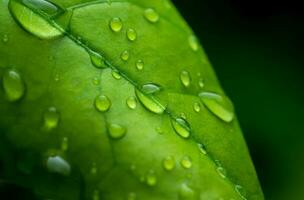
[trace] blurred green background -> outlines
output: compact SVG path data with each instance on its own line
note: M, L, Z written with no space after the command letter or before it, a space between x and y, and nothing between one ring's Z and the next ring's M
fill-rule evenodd
M285 1L281 3L277 1L266 1L258 0L254 1L220 0L195 0L191 1L179 0L172 0L199 38L207 53L224 89L234 102L239 119L266 198L272 200L299 200L304 199L304 80L304 19L304 14L299 3L295 1Z

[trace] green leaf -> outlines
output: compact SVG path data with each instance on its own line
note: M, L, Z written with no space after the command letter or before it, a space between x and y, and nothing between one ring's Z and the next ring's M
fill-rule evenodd
M211 66L197 39L171 3L165 0L122 0L118 1L60 0L47 1L41 0L2 0L0 7L0 73L2 87L0 94L0 139L1 147L0 157L4 167L0 174L2 179L8 180L32 190L38 197L54 199L103 199L107 200L130 199L160 200L179 199L264 199L231 103L222 90Z

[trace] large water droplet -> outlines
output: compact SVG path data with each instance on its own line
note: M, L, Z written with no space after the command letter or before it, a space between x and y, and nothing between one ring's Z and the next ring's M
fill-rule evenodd
M230 122L233 120L234 116L234 110L232 102L230 101L228 97L219 95L219 94L208 92L203 92L198 95L206 107L215 115L221 119L226 122Z
M135 97L132 96L128 98L126 102L128 107L131 109L135 109L137 106L137 101Z
M189 187L186 183L183 183L180 188L179 191L179 199L182 200L194 200L195 198L195 193L193 189Z
M144 107L148 109L148 110L157 114L162 114L165 110L166 108L156 101L153 95L160 91L161 90L159 86L155 84L150 83L142 86L141 91L137 89L135 91L137 97Z
M137 193L131 192L128 194L127 200L136 200L137 195L135 194Z
M136 66L137 70L143 70L144 66L144 62L142 60L138 60L136 63Z
M175 165L175 160L173 156L167 156L163 161L163 166L165 170L170 171L174 169Z
M180 79L182 83L185 87L189 87L190 86L191 80L190 75L188 71L182 70L180 74Z
M44 127L48 130L49 130L53 129L57 127L59 122L60 116L56 108L54 107L49 107L46 112L45 112L43 117L44 119Z
M197 39L194 35L190 35L192 36L189 36L188 41L190 47L193 51L197 51L199 47L199 44Z
M63 175L69 175L71 169L69 163L61 157L59 156L49 156L47 160L47 168L50 172L55 173L57 173Z
M117 17L113 18L112 18L109 23L109 25L112 31L117 32L121 31L123 25L121 19Z
M144 11L144 15L147 20L152 23L155 23L159 21L159 15L154 9L150 8L149 8Z
M190 157L188 156L184 156L181 160L180 162L181 166L185 168L186 169L190 169L192 166L192 161Z
M109 110L111 106L111 102L109 98L105 95L98 95L95 99L95 108L99 111L101 112L105 112Z
M189 138L191 133L191 129L190 126L186 120L182 118L174 118L176 119L171 119L171 123L173 127L173 128L178 135L184 138Z
M146 181L147 185L151 186L155 186L157 182L157 178L154 170L149 170L147 174L146 175Z
M126 50L122 52L120 58L121 56L121 58L123 61L127 61L128 60L130 55L128 51Z
M9 70L8 70L4 73L2 83L3 81L3 88L5 92L6 96L8 100L13 102L19 100L25 93L25 85L23 80L21 76L16 70L11 69Z
M104 64L104 59L101 55L96 52L92 51L89 52L91 60L91 61L94 66L98 68L104 68L108 67Z
M122 126L118 124L109 124L108 129L109 136L113 139L119 139L123 138L126 134L126 128L125 128Z
M137 34L135 30L131 28L128 29L126 35L127 33L127 38L131 41L135 41L137 37Z
M246 192L244 188L240 185L235 185L235 190L238 194L243 200L247 200L248 199L244 196L246 196Z
M65 137L62 139L61 146L62 151L67 151L68 149L68 137Z
M41 0L24 0L20 1L14 0L9 0L9 9L14 18L18 23L20 25L27 31L32 34L42 39L51 39L63 35L63 32L50 23L50 19L58 15L63 13L63 10L54 4L50 3L49 1Z

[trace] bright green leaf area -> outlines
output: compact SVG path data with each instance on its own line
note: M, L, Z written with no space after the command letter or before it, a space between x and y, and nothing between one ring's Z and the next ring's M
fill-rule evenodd
M226 97L204 52L191 30L177 12L172 3L165 0L122 0L118 1L52 0L52 4L41 0L6 1L2 0L0 6L0 79L1 83L0 98L0 157L3 167L0 178L27 188L40 198L72 200L80 199L129 200L135 199L154 200L197 199L201 200L224 199L251 199L255 200L264 199L239 126L229 101L229 108L225 109ZM219 98L202 101L199 94L203 92L215 93ZM221 112L230 117L223 118Z

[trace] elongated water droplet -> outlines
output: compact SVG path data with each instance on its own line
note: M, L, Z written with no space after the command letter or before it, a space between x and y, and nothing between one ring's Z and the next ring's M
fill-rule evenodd
M131 192L128 194L127 200L136 200L137 195L135 194L137 193Z
M113 18L112 18L109 23L109 25L112 31L117 32L121 31L123 25L121 19L117 17Z
M128 29L126 35L127 33L127 38L131 41L135 41L137 37L137 34L135 30L131 28Z
M200 78L198 84L199 87L202 88L204 87L204 79Z
M188 71L182 70L180 74L180 78L181 82L185 87L189 87L191 82L191 80L190 75Z
M194 111L198 113L199 111L200 113L200 108L201 110L200 105L200 104L196 102L195 102L193 106Z
M104 64L104 59L101 55L96 52L92 51L89 52L91 61L93 65L97 68L104 68L108 67Z
M126 50L121 53L121 58L123 61L127 61L129 59L129 55L130 56L128 51Z
M3 81L3 88L5 93L8 100L12 102L16 101L20 99L24 96L25 92L25 85L23 80L21 76L17 71L13 69L9 69L4 73L2 83Z
M151 186L155 186L157 182L157 178L154 170L149 170L146 176L146 181L147 185Z
M193 189L189 187L186 183L183 183L180 188L179 193L179 199L182 200L194 200L195 198L195 193Z
M7 43L9 39L7 34L4 34L2 40L4 43Z
M56 128L58 125L60 117L59 113L55 107L49 107L44 114L43 119L44 117L44 127L48 130L50 130Z
M204 145L199 143L198 146L199 149L202 154L206 155L207 153L207 152Z
M235 185L235 190L238 194L243 200L247 200L248 199L244 196L246 196L246 192L244 188L240 185Z
M63 32L50 23L50 19L55 16L61 14L63 11L56 5L44 0L25 0L21 1L13 0L9 0L9 9L14 18L25 30L39 38L44 39L52 39L63 35Z
M161 89L158 85L150 83L142 86L141 90L140 92L137 88L135 91L137 97L144 107L148 109L148 110L157 114L161 114L165 111L165 107L158 103L155 99L153 95L159 92Z
M107 96L103 95L98 95L95 99L95 107L97 110L101 112L105 112L109 110L111 106L111 102L109 98Z
M192 161L190 157L188 156L184 156L181 161L180 163L182 167L184 167L186 169L190 169L192 166Z
M190 47L193 51L197 51L199 47L199 44L197 39L194 35L190 35L192 36L189 36L188 41Z
M62 140L61 147L62 151L67 151L68 149L68 137L64 137Z
M176 118L171 120L171 125L172 123L173 128L177 134L183 138L189 138L191 133L191 129L190 126L186 120L182 118Z
M175 165L175 160L173 156L167 156L163 161L163 166L165 170L170 171L174 169Z
M209 110L210 111L219 118L226 122L230 122L233 120L234 116L234 110L232 102L230 101L228 97L224 96L221 96L215 93L207 92L203 92L198 95L204 104Z
M63 175L69 175L71 169L69 163L61 157L59 156L52 156L48 157L46 165L48 170L53 173L57 173Z
M136 63L136 68L139 70L143 70L144 66L144 62L142 60L138 60Z
M152 23L155 23L159 21L159 15L154 9L150 8L149 8L144 11L144 15L147 20Z
M135 97L132 96L128 98L126 102L128 107L131 109L135 109L137 106L137 101Z
M119 139L123 138L126 134L126 128L125 128L122 126L118 124L109 124L108 129L109 136L113 139Z
M219 166L218 165L217 169L216 169L218 173L222 178L226 178L226 171L223 167Z
M119 72L120 71L112 70L112 77L117 80L120 80L121 78L121 76Z
M100 200L99 195L100 197L99 192L98 190L94 190L92 196L92 200Z

